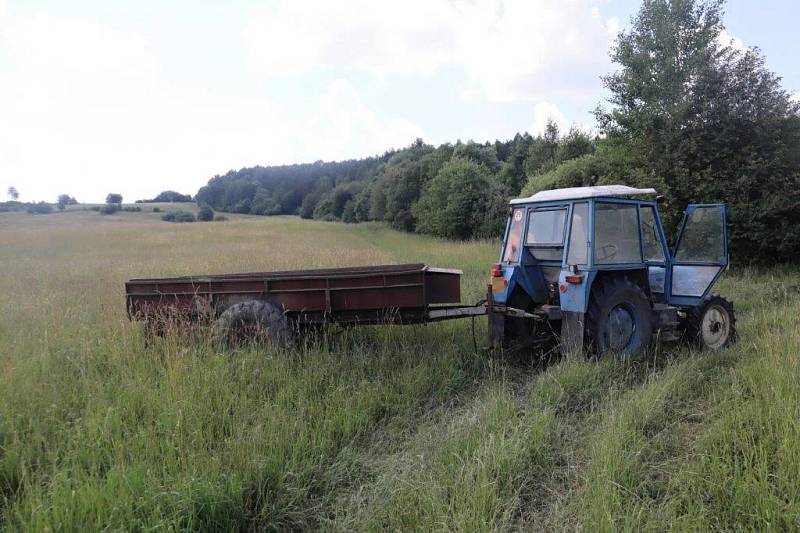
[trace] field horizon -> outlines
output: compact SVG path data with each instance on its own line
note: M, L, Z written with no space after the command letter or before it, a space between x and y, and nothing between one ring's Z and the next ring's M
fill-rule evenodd
M6 530L360 530L534 530L793 529L800 527L800 423L800 366L800 271L787 268L732 268L715 289L735 301L740 341L730 349L712 354L678 344L657 345L642 362L598 361L490 357L483 351L485 322L476 321L477 352L468 320L407 327L374 326L305 339L285 350L254 346L223 353L201 340L172 336L145 345L140 325L127 321L123 285L128 278L417 262L462 270L462 302L479 301L500 246L496 240L451 241L394 231L380 223L345 224L281 217L231 216L229 221L175 224L162 221L147 203L141 212L122 212L108 216L77 208L45 215L0 212L0 466L0 522ZM166 209L184 209L192 204L170 204Z

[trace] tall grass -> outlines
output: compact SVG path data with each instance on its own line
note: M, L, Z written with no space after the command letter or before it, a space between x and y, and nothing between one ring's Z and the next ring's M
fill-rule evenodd
M728 276L721 289L736 300L741 342L718 355L665 345L642 363L562 361L542 366L531 361L490 358L474 348L468 321L402 328L372 327L348 331L337 337L307 338L284 352L255 346L220 354L205 343L172 336L145 347L138 327L125 318L122 283L130 277L420 261L464 270L463 301L475 301L483 295L487 267L496 258L497 242L453 243L394 232L380 225L348 225L283 218L238 217L224 224L168 225L146 212L101 217L89 212L69 211L45 217L0 213L0 497L0 520L10 530L275 530L298 529L366 530L657 529L796 529L800 524L800 463L798 371L800 277L797 272L743 270Z

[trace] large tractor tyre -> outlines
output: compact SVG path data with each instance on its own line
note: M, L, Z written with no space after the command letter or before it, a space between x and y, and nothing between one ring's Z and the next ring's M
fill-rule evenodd
M224 311L214 323L212 334L216 345L226 348L234 348L250 342L262 342L278 347L284 347L291 336L292 331L289 322L281 309L277 305L267 302L255 300L233 305Z
M713 351L720 350L726 348L736 341L737 337L736 328L736 321L733 303L718 294L713 294L706 297L701 304L688 310L684 328L685 338L691 343Z
M642 355L651 342L653 326L651 305L641 286L626 278L616 277L602 280L593 287L586 319L586 334L589 346L597 358L601 358L608 353L616 353L623 359L636 359Z

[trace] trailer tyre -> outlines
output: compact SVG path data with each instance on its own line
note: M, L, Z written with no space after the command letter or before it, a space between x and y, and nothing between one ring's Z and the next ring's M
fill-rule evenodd
M713 294L706 297L701 304L687 311L685 327L685 336L688 341L705 349L714 351L726 348L736 341L737 336L736 329L736 321L733 303L719 294Z
M285 346L291 335L290 325L281 308L269 302L259 301L248 301L231 306L225 310L215 322L213 329L213 338L216 344L224 348L233 348L249 342L260 342L279 347Z
M641 356L650 343L652 336L652 313L650 303L642 288L631 280L617 277L603 280L593 287L586 319L586 332L589 346L594 350L595 356L599 358L610 352L618 353L622 359L635 359Z

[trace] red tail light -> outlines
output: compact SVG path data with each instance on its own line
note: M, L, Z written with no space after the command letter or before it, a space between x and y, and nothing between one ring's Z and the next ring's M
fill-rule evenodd
M570 275L566 275L564 280L568 283L573 284L581 284L583 280L583 275L572 274Z
M502 269L500 264L494 264L491 269L491 276L494 277L502 277L503 275Z

